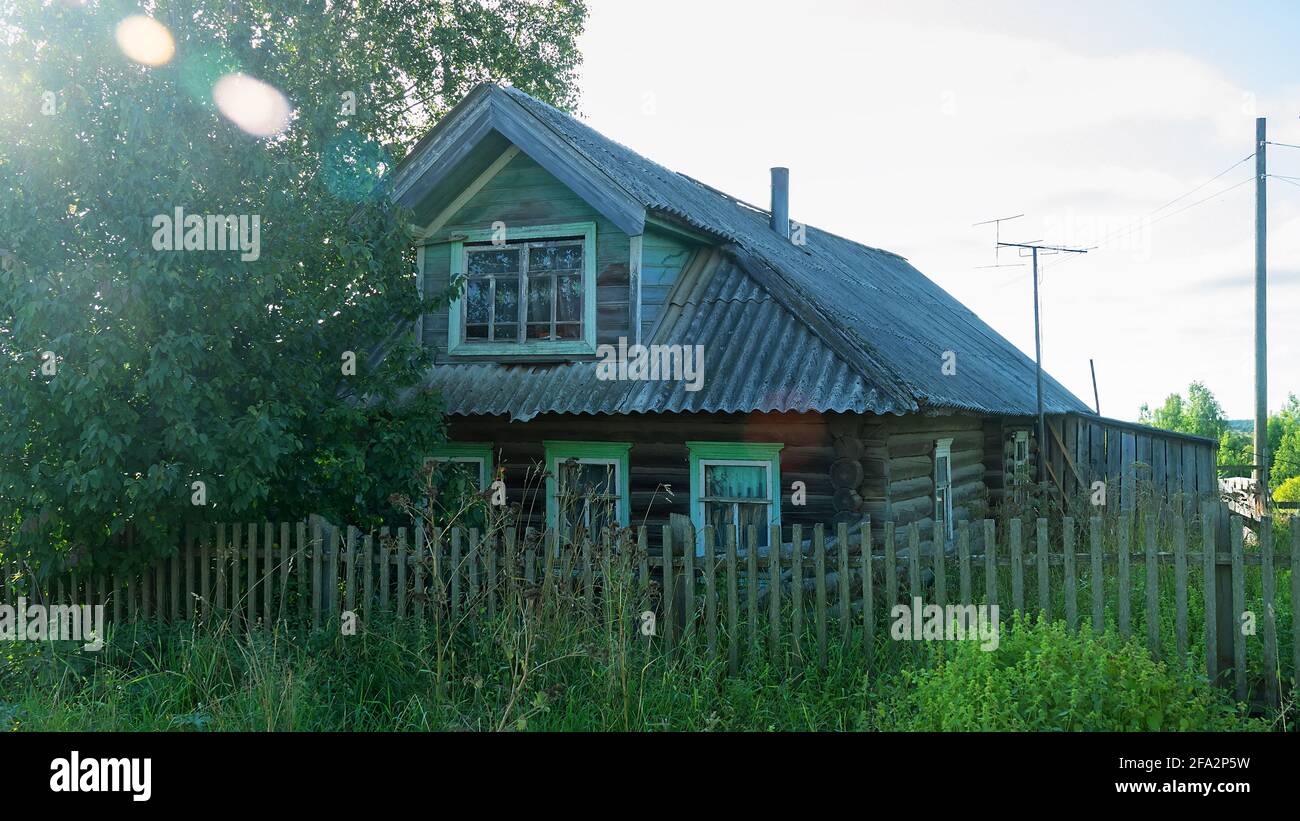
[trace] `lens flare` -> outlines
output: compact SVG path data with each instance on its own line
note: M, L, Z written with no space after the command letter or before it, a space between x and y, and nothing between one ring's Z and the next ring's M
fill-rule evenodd
M119 46L127 57L141 64L152 66L160 66L171 60L175 52L175 45L172 35L166 27L152 18L144 15L133 15L122 20L115 29L115 37Z
M288 102L284 95L271 85L243 74L236 73L224 76L213 86L213 98L219 110L229 119L245 131L256 136L267 137L276 135L288 126L291 110Z

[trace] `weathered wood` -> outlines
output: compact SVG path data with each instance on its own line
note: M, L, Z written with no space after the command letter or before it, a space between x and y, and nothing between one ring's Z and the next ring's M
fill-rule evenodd
M466 599L467 609L471 615L478 612L480 605L479 599L480 593L479 563L483 548L480 533L477 528L471 528L469 532L469 545L465 560L467 578ZM471 627L476 626L472 621Z
M186 619L192 621L194 617L195 610L194 597L195 588L194 566L196 543L196 527L191 524L186 526L186 537L184 551L182 555L184 568L185 614Z
M242 554L242 544L243 526L238 524L232 524L232 540L231 551L228 564L230 573L229 578L230 597L228 613L232 622L238 624L240 615L245 602L242 592L242 580L244 563Z
M736 542L736 532L734 527L727 527L725 540L726 548L727 635L729 670L733 676L739 669L739 650L740 640Z
M498 540L495 532L487 535L485 544L486 550L484 555L485 563L485 574L487 614L489 620L495 620L497 613L498 567ZM606 569L609 565L609 554L608 550L604 552ZM607 585L610 577L606 572L604 578Z
M1241 628L1245 609L1245 586L1243 532L1243 522L1241 517L1234 516L1230 518L1231 538L1231 549L1232 607L1233 625L1234 676L1236 697L1238 701L1245 701L1248 695L1246 672L1246 644L1241 635Z
M408 569L408 528L399 526L397 540L397 561L396 572L397 594L396 598L397 606L397 618L402 619L406 617L407 609L408 589L407 585Z
M1119 519L1117 575L1118 573L1118 614L1117 618L1120 635L1125 638L1131 637L1131 610L1130 543L1132 523L1126 511Z
M758 595L759 590L758 537L757 527L751 524L747 529L747 552L746 559L747 581L746 585L747 601L747 624L751 653L757 653L759 616Z
M1046 518L1039 517L1036 523L1037 571L1039 610L1043 617L1050 621L1052 617L1052 606L1050 594L1048 522Z
M356 557L358 532L354 526L348 525L346 531L346 552L344 570L345 575L344 582L345 587L344 608L350 612L356 613L356 591L358 586L356 578Z
M665 647L671 651L674 638L674 624L676 615L674 611L674 580L675 572L672 528L664 524L661 531L662 555L663 566L662 579L663 634Z
M1146 583L1145 587L1147 639L1148 648L1154 656L1159 657L1160 652L1159 631L1159 605L1158 588L1159 584L1155 521L1154 516L1149 513L1144 517L1144 533L1146 576Z
M321 620L322 608L323 581L322 572L324 546L320 523L315 521L312 526L312 533L311 548L312 552L311 595L311 624L314 629L319 629Z
M592 560L593 543L591 536L585 536L582 540L582 578L584 606L589 613L595 611L593 565Z
M428 547L428 541L423 522L417 521L415 525L414 536L413 557L411 562L413 579L411 596L413 613L417 624L422 624L425 614L427 598L424 575L429 552ZM510 528L506 534L512 548L513 546L514 528ZM365 555L368 560L369 555L368 550Z
M909 555L908 560L909 602L914 602L921 597L921 573L919 532L917 524L913 523L908 526L907 534Z
M327 599L329 610L327 624L337 619L340 613L339 600L339 561L341 553L341 541L340 528L333 526L330 530L330 542L326 557L328 564L328 582Z
M825 559L824 526L819 523L814 526L813 548L814 552L814 579L816 614L816 628L818 647L818 664L824 669L826 662L826 619L827 597L825 578Z
M263 557L262 598L263 624L269 627L272 621L272 604L273 596L272 581L275 568L274 555L274 525L270 522L264 522L263 527Z
M898 590L898 580L896 564L896 546L895 542L896 534L895 523L891 521L886 521L883 528L884 536L884 560L885 606L887 611L891 609L897 604Z
M837 526L836 536L838 552L837 586L839 595L838 616L840 624L840 638L842 646L847 647L850 633L850 592L851 582L849 566L848 522L839 522Z
M984 538L986 603L990 605L998 604L997 549L995 520L986 518L983 522Z
M957 523L957 544L959 567L959 603L963 605L972 604L972 580L971 561L969 541L969 524L966 520L962 520Z
M683 641L695 638L696 610L696 579L695 562L697 545L693 532L690 537L683 545L683 575L682 579L684 599L683 626Z
M277 613L280 620L288 621L287 606L290 572L292 564L291 560L292 548L290 523L281 521L279 539L280 575L280 593Z
M780 556L781 534L779 525L772 525L769 530L769 550L768 559L769 581L768 591L769 619L769 658L776 662L780 648L781 606L781 579Z
M298 521L296 528L295 553L296 558L298 587L297 606L299 622L303 624L307 624L307 601L311 584L308 578L308 567L305 554L307 542L307 526L305 521Z
M1012 581L1012 602L1014 611L1024 614L1024 577L1022 535L1022 524L1020 519L1012 518L1009 523L1009 543L1011 559Z
M1067 625L1070 630L1076 630L1078 626L1078 612L1076 570L1076 553L1074 519L1067 516L1062 519L1063 569L1064 606Z
M210 533L205 526L200 532L199 553L200 598L199 603L200 615L206 621L212 611L212 593L210 581L211 554L212 550ZM115 580L114 585L114 600L118 599Z
M718 643L717 626L717 606L716 583L717 553L714 528L707 525L704 529L704 554L701 561L704 578L704 608L708 659L717 658Z
M447 562L447 581L451 588L451 617L453 622L460 617L460 552L461 546L460 527L455 527L451 531L451 560ZM380 584L381 608L386 609L389 603L387 593L389 577L387 558L380 542L380 554L383 564L380 569ZM551 544L547 544L546 553L547 565L549 565L552 553ZM554 539L554 534L547 534L547 543Z
M388 533L381 529L379 536L379 587L380 609L386 614L391 612L391 579L392 545ZM453 533L451 566L452 582L452 619L459 615L460 599L461 528L454 528Z
M792 528L791 585L792 627L793 646L796 653L802 657L802 634L803 600L802 596L804 577L802 566L803 551L802 546L802 527L796 523Z
M1277 634L1275 612L1275 594L1273 520L1271 516L1264 514L1259 523L1259 544L1261 560L1261 588L1263 609L1264 691L1265 702L1269 707L1276 708L1279 703L1279 680Z
M866 667L870 671L874 655L874 630L873 555L870 517L864 517L861 527L860 537L860 555L863 596L863 640Z
M932 570L934 575L935 595L935 603L941 607L945 607L947 603L946 576L946 558L945 541L946 537L945 526L942 522L936 521L934 525L932 543Z
M361 559L362 565L362 611L368 620L374 614L374 571L375 559L373 537L369 532L362 537Z
M1300 685L1300 615L1296 615L1300 607L1300 514L1290 518L1290 531L1292 539L1290 555L1292 560L1290 565L1292 618L1293 680Z
M1216 585L1216 526L1215 517L1216 509L1212 506L1207 506L1201 518L1202 534L1203 595L1205 617L1204 631L1206 651L1206 672L1208 681L1215 683L1218 679L1217 616L1216 609L1217 596Z
M1173 516L1172 520L1174 543L1175 571L1175 620L1176 658L1179 666L1185 666L1187 662L1188 640L1188 600L1187 555L1185 524L1182 516Z
M226 597L229 553L227 543L226 523L219 523L217 527L217 542L215 556L215 586L214 601L215 609L224 613L228 604Z

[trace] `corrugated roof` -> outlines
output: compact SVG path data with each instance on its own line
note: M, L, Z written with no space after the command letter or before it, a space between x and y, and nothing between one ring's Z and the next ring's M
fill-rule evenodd
M649 210L674 217L727 242L728 259L703 286L713 295L682 311L671 331L674 340L706 345L706 388L693 394L672 383L598 382L591 362L556 365L438 365L429 383L441 389L453 413L506 413L521 419L545 412L592 413L706 410L846 410L902 413L929 407L1018 415L1036 413L1034 362L976 315L898 255L857 243L808 226L805 245L797 246L770 229L767 213L657 164L602 135L576 119L513 88L491 88L489 93L523 111ZM1044 404L1048 413L1092 410L1045 373ZM945 350L956 352L956 375L944 376L941 369Z
M596 361L545 365L451 364L433 367L427 384L440 392L448 415L507 415L522 422L542 413L728 412L889 411L857 374L804 324L759 287L734 261L715 251L716 258L705 274L682 283L679 295L671 300L670 317L659 327L653 343L668 345L700 345L703 352L703 377L699 391L687 390L685 381L606 381L599 379Z

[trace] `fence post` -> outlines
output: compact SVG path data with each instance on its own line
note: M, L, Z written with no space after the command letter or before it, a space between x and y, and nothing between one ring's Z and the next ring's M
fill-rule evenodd
M1278 689L1279 665L1275 611L1274 542L1271 516L1265 514L1260 521L1259 542L1261 557L1261 580L1264 628L1264 679L1266 704L1273 708L1278 705L1279 687Z
M1231 563L1231 553L1232 533L1235 526L1239 531L1240 521L1234 524L1226 504L1220 504L1216 507L1215 548L1215 594L1217 664L1220 683L1226 687L1230 685L1229 671L1234 667L1237 641L1236 622L1237 617L1233 611L1233 577ZM1220 563L1216 555L1221 552L1229 555L1228 563Z
M1246 661L1246 651L1245 642L1238 631L1245 608L1245 582L1243 536L1242 532L1243 522L1240 517L1234 515L1231 519L1231 546L1232 602L1231 617L1233 641L1233 664L1236 698L1242 702L1247 698Z

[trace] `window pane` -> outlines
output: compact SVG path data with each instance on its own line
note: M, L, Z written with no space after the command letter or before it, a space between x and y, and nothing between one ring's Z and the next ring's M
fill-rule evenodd
M581 339L581 328L580 324L572 324L557 325L555 337L558 339L564 340Z
M466 325L465 332L465 339L475 339L486 340L488 337L489 326L485 324L479 325Z
M554 271L560 270L579 271L582 267L582 244L572 244L563 246L535 247L530 249L529 267L531 272Z
M727 529L734 526L734 505L725 503L704 503L704 526L713 527L715 532L715 544L725 544L725 534Z
M949 461L947 457L938 457L936 465L936 474L938 483L947 483L951 481L949 466Z
M539 277L530 276L528 283L528 323L545 323L549 327L553 296L551 279L548 275Z
M489 280L469 280L467 284L465 303L466 309L466 324L487 324L488 318Z
M517 337L517 327L519 307L518 300L519 283L515 279L498 279L496 283L495 300L495 339L501 341L514 341Z
M563 484L564 492L571 495L617 495L619 491L617 484L617 470L614 464L596 463L598 464L568 462L563 466L565 475Z
M520 256L520 248L492 248L491 249L467 251L467 271L470 276L477 275L515 273L519 272Z
M747 545L748 534L748 528L753 525L756 529L760 545L766 545L766 539L769 522L769 513L770 505L746 504L738 504L740 519L740 529L737 535L738 544Z
M769 498L766 483L766 467L758 465L705 465L705 496L719 498L764 500Z
M579 322L582 317L583 288L580 276L563 276L558 279L558 300L556 314L557 321L568 321Z

